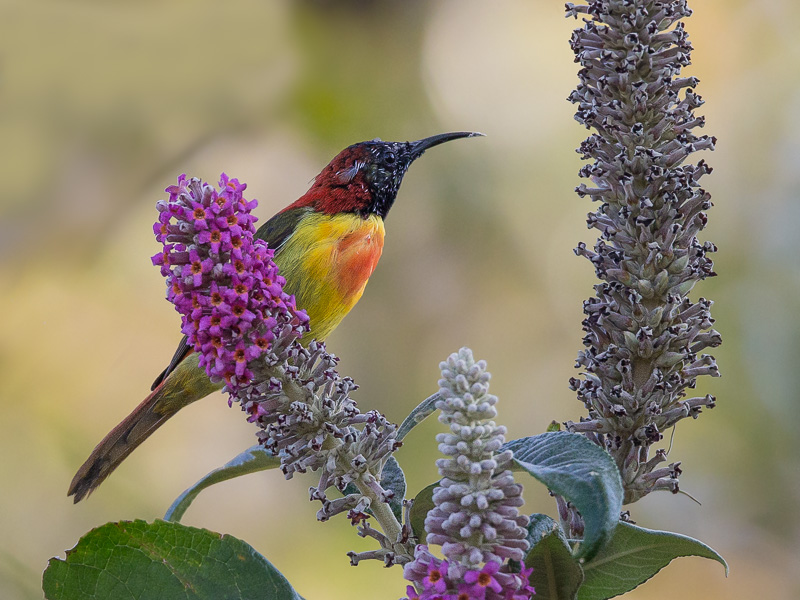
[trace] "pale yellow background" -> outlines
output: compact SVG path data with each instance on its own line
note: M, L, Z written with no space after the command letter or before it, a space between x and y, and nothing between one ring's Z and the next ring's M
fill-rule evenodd
M438 361L465 344L489 362L501 417L514 437L541 432L551 420L578 419L583 408L566 385L580 344L581 303L595 282L591 266L571 253L576 242L596 238L583 224L591 203L572 194L581 162L573 150L586 134L565 99L577 81L568 39L576 21L563 19L562 3L526 0L406 2L172 1L7 1L0 3L0 533L0 597L9 600L40 598L40 576L49 558L72 546L85 531L110 520L158 518L183 489L254 442L254 428L218 394L184 411L137 451L89 500L74 507L65 492L72 475L98 440L142 399L179 340L177 315L164 300L164 283L148 257L158 250L150 229L162 190L183 172L215 181L222 170L247 182L262 221L304 192L311 178L342 147L364 139L408 140L450 130L482 130L487 138L459 141L434 149L410 170L388 222L385 255L359 306L329 340L344 373L357 379L362 409L378 408L397 421L436 387ZM718 151L701 155L716 168L704 181L715 201L705 238L718 243L717 278L700 284L695 293L714 299L716 326L726 341L716 354L724 378L701 383L699 392L718 395L718 409L679 425L670 459L683 461L682 487L704 503L700 507L684 496L653 495L631 509L638 524L697 536L723 553L733 568L727 581L719 565L699 559L680 559L630 598L797 598L800 488L798 417L800 203L800 5L793 0L694 0L695 16L686 22L696 50L686 74L700 76L708 133L719 137ZM344 552L369 548L343 519L319 525L306 495L310 477L286 482L275 471L228 482L201 495L184 522L243 537L275 563L308 599L398 598L404 590L400 570L369 564L350 569ZM435 478L435 420L413 432L398 456L415 491ZM529 485L527 511L553 513L553 503L538 486Z

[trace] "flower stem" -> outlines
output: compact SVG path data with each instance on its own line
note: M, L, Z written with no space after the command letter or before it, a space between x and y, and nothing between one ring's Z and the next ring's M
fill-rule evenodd
M406 555L412 557L413 551L410 552L401 541L401 533L402 527L388 504L382 501L372 489L362 481L360 480L354 482L360 493L364 496L370 499L370 510L386 536L392 545L390 549L398 554Z

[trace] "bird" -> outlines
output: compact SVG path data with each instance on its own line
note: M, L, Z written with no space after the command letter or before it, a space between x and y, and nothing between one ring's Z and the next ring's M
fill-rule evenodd
M283 290L295 297L297 307L306 311L311 326L300 342L306 344L313 339L324 340L338 325L360 299L382 253L385 232L384 221L395 200L404 175L412 162L430 148L452 140L484 135L476 132L449 132L411 142L385 142L378 138L350 145L335 156L313 180L308 191L259 227L254 237L263 240L274 253L274 260L286 282ZM184 336L168 365L152 384L151 393L98 444L73 478L67 494L77 503L99 486L125 458L171 417L186 406L222 388L223 383L213 383L199 364L199 355Z

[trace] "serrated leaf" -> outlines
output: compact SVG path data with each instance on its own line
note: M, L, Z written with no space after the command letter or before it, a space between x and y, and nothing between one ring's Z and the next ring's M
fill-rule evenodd
M65 559L51 558L43 576L43 589L47 600L252 600L268 598L272 600L302 600L285 578L272 564L245 542L232 536L164 521L146 522L139 520L130 522L108 523L87 533L72 550L67 551Z
M435 403L441 398L438 392L426 399L413 409L400 425L397 432L397 440L400 441L417 425L423 421L436 410Z
M649 579L674 559L683 556L697 556L715 560L725 567L726 577L728 572L728 566L725 560L710 547L695 539L675 533L645 529L628 523L620 522L612 539L592 560L584 565L585 581L578 594L578 600L603 600L623 594L635 588Z
M575 557L589 560L611 539L618 520L622 504L623 490L618 470L612 458L603 450L581 435L567 432L550 432L509 442L503 448L513 450L515 463L553 491L572 502L581 514L585 522L584 539L575 552Z
M574 600L584 578L582 568L574 558L563 532L558 523L548 516L541 514L534 514L530 518L528 529L528 540L531 545L531 549L525 559L525 566L534 568L530 580L536 591L536 600Z
M439 482L435 482L422 489L415 497L409 514L409 518L413 534L418 539L418 543L422 544L426 544L426 532L424 526L425 519L429 511L434 508L433 495L434 489L439 486Z
M280 459L258 444L249 448L221 467L210 472L181 494L173 503L166 512L164 519L168 521L179 522L185 512L201 491L217 483L252 473L280 467Z

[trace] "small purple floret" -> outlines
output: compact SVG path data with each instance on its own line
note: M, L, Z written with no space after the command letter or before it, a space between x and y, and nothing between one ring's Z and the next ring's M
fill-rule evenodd
M465 583L469 584L477 591L483 588L485 594L485 589L489 588L498 593L502 591L502 587L494 577L501 565L493 560L484 565L482 569L478 571L473 570L465 572L464 579Z

